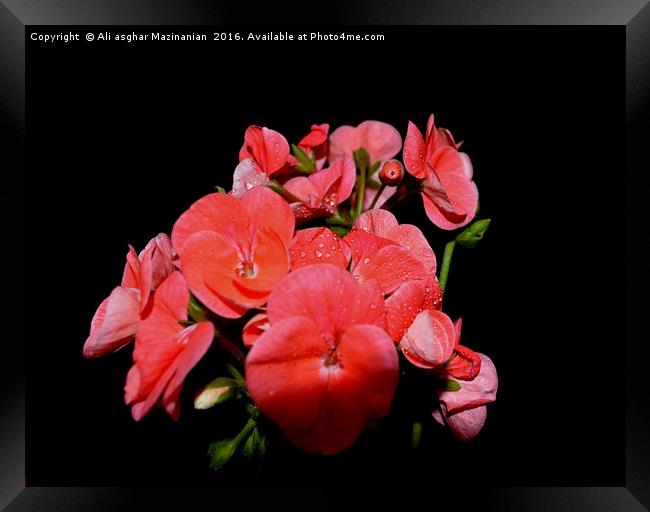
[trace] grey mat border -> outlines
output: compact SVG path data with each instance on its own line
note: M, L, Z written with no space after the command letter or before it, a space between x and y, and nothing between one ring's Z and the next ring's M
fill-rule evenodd
M650 107L650 4L645 0L508 1L464 0L431 1L413 0L407 3L394 0L331 2L321 12L320 22L348 24L521 25L624 25L626 32L626 141L626 288L624 296L612 300L626 300L626 487L556 487L488 488L475 491L483 497L481 510L518 511L642 511L650 508L650 387L648 358L641 357L648 339L642 335L649 304L646 291L650 282L647 266L648 242L637 234L647 232L646 219L650 218L650 203L637 186L638 176L650 171L650 160L646 152ZM237 18L246 11L241 2L186 1L180 9L178 2L163 0L157 2L102 0L1 0L0 5L0 79L2 128L7 130L3 160L11 162L1 197L0 211L9 237L18 242L16 252L1 251L1 268L14 268L5 285L20 292L11 296L12 304L24 304L24 208L25 60L24 33L26 25L93 24L99 25L178 24L227 24L246 19L248 24L265 20L270 3L247 18ZM124 510L134 506L152 490L116 488L47 488L25 487L25 390L24 373L16 369L24 359L22 330L24 311L19 311L5 333L6 348L0 363L0 509L12 512L27 510ZM210 490L177 490L168 490L170 501L199 503L209 496ZM259 495L279 498L289 489L261 490ZM286 23L298 22L294 9L282 20ZM294 489L293 494L309 494L318 490ZM325 498L319 502L323 509L331 502Z

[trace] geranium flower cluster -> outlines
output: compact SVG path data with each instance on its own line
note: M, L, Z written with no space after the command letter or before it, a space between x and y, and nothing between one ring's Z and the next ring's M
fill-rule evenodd
M444 233L470 224L475 219L478 197L470 160L448 130L436 127L431 115L424 134L410 121L404 142L397 128L379 121L366 121L356 126L341 126L330 133L328 124L315 125L298 143L291 146L283 135L267 127L251 126L246 130L230 192L220 189L197 200L178 218L169 236L159 233L139 254L129 246L122 281L98 307L82 352L87 357L103 356L133 343L133 364L126 376L124 399L136 421L159 405L175 420L181 413L180 396L185 378L212 346L220 347L222 357L232 364L230 376L219 376L196 394L195 407L202 410L232 397L244 401L250 418L238 436L212 445L213 463L218 468L243 443L245 453L262 452L267 438L259 418L269 418L294 445L310 453L335 454L351 446L370 422L389 416L400 378L419 372L430 376L431 420L447 426L458 440L475 438L486 420L487 404L496 399L497 375L492 360L461 343L461 319L454 322L443 311L443 297L454 245L474 246L483 235L490 220L477 220L448 243L440 274L436 256L420 227L400 223L390 209L403 200L419 196L431 224L424 227L427 234L437 227Z

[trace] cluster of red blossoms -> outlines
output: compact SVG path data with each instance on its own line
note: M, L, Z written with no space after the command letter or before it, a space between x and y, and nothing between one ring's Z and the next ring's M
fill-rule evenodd
M228 348L244 374L240 382L224 378L197 395L196 408L212 406L239 386L257 414L270 418L291 442L305 451L332 455L352 445L369 422L388 415L402 370L432 374L441 385L431 387L432 417L464 441L476 436L486 420L486 404L496 399L497 375L491 359L461 344L461 320L454 322L442 311L444 281L436 276L437 258L419 227L400 223L388 209L408 197L419 194L430 222L443 230L453 230L471 223L477 211L478 193L472 178L472 164L448 130L437 128L431 115L424 135L410 122L405 141L394 127L379 121L366 121L355 127L343 125L329 134L329 124L314 125L299 143L291 147L283 135L266 127L252 126L246 130L230 192L221 191L203 196L177 219L170 236L159 234L139 254L130 246L121 284L99 305L83 350L85 357L97 357L123 348L134 338L133 365L126 376L125 399L137 421L159 404L176 420L180 413L179 397L185 377L215 343ZM225 339L224 325L240 332L241 339ZM403 148L402 162L394 159Z

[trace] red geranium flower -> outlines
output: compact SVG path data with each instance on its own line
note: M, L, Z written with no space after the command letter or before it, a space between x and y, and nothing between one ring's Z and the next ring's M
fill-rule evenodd
M448 425L454 436L463 441L473 439L480 431L485 421L487 412L486 404L495 400L498 384L496 369L489 358L460 344L460 339L462 322L459 318L454 325L444 312L436 310L425 310L418 315L400 343L403 355L413 364L418 367L435 371L443 378L451 380L457 384L460 389L438 391L440 408L433 411L433 416L439 423Z
M496 369L490 358L480 353L475 354L480 358L480 371L473 380L459 382L460 389L456 391L439 391L438 396L440 404L440 409L435 409L432 413L435 420L442 424L447 424L455 437L462 441L468 441L477 436L485 423L487 412L486 404L495 401L498 385L498 379Z
M268 128L253 125L248 127L245 133L243 145L239 153L239 163L234 172L231 194L235 197L240 198L249 190L259 185L264 185L270 181L269 177L282 169L286 164L290 154L289 145L285 137L277 131Z
M149 242L143 251L138 255L133 247L129 245L122 281L99 306L92 320L90 334L83 347L83 356L88 357L97 357L118 350L130 341L135 334L140 318L140 313L147 306L151 292L156 289L159 285L174 269L171 241L166 235L161 233Z
M224 194L211 194L197 201L177 220L172 233L173 244L180 256L181 267L193 294L207 307L216 313L227 318L238 318L247 310L265 303L270 292L289 270L288 245L294 232L294 216L286 202L274 192L264 187L258 187L251 190L240 199Z
M371 165L391 159L402 149L402 138L398 130L391 125L380 121L369 120L361 123L356 127L345 125L334 130L330 136L329 153L329 160L332 161L345 155L352 156L355 151L364 148L368 154ZM364 192L363 209L368 209L378 191L377 189L367 185ZM386 187L376 203L376 207L380 207L389 198L395 193L397 187Z
M369 120L361 123L356 127L348 126L342 126L333 131L329 140L329 160L333 161L346 155L351 157L355 151L364 148L368 154L371 165L379 161L383 161L393 158L400 150L402 146L402 139L397 129L389 124L379 121Z
M426 140L415 125L409 121L408 130L405 140L403 153L404 163L408 172L417 178L423 180L421 193L426 214L435 225L443 229L451 230L465 225L471 221L476 213L478 194L476 186L472 180L473 170L471 162L467 155L457 150L460 144L456 144L449 131L435 127L433 114L427 123Z
M188 287L181 274L177 270L167 277L154 294L151 307L141 321L137 330L135 348L133 355L134 365L128 373L125 388L125 402L132 405L131 413L135 420L139 420L150 411L153 406L160 401L169 415L174 419L178 419L180 412L178 401L183 382L188 373L204 355L212 342L214 335L214 326L209 322L202 322L183 328L179 322L187 320L187 310L190 298Z
M318 170L322 169L328 156L328 142L329 124L324 123L319 125L314 123L311 127L311 130L306 136L302 138L298 145L302 150L308 153L312 152L313 156L316 161L316 167ZM293 165L299 163L291 155L289 158Z
M239 157L240 162L250 157L265 174L271 175L282 168L285 164L290 151L288 142L285 137L278 132L269 128L252 125L248 127L245 133L243 146L240 150Z
M283 186L295 199L291 206L299 222L308 220L316 217L329 216L336 213L336 207L349 197L354 186L356 174L355 165L351 157L346 156L335 161L327 168L313 173L307 177L301 176L289 179Z
M259 408L278 424L288 438L299 447L310 452L334 454L350 446L363 430L369 419L383 417L388 413L398 376L398 359L394 344L386 332L382 293L375 281L360 285L345 270L327 263L303 267L291 273L278 285L269 298L268 309L270 328L257 339L247 357L246 374L248 389Z
M413 225L399 224L393 214L385 210L376 209L365 212L356 219L353 230L343 239L351 249L352 257L351 273L362 283L370 279L377 279L386 298L388 330L395 342L399 342L417 314L424 309L440 306L442 296L439 285L435 276L436 260L433 252L421 231Z

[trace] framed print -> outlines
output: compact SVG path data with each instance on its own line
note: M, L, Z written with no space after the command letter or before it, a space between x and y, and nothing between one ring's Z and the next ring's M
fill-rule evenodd
M650 506L645 326L647 306L645 155L650 11L643 1L604 6L595 2L553 4L543 10L529 2L444 3L330 5L314 18L290 10L279 25L263 25L272 9L193 3L176 10L163 3L146 10L133 3L118 14L103 4L66 2L55 9L6 1L2 12L4 154L13 157L4 167L6 347L3 358L1 505L8 510L135 509L143 506L218 507L288 506L337 507L343 496L361 507L388 500L476 510L643 510Z

